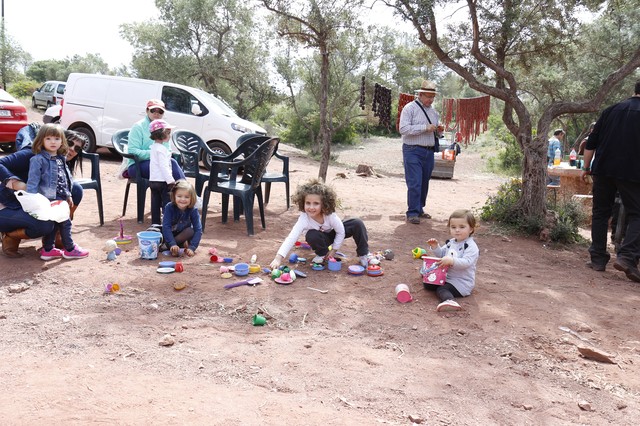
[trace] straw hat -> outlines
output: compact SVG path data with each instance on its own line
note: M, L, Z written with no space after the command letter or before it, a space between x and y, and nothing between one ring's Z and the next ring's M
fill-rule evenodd
M423 80L421 87L421 88L416 90L417 93L428 93L437 94L436 86L434 82L427 80Z

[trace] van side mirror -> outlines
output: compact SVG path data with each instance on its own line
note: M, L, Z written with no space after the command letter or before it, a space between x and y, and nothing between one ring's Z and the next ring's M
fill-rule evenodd
M194 103L196 104L192 104L191 111L192 114L198 116L202 114L202 111L199 105L200 104Z

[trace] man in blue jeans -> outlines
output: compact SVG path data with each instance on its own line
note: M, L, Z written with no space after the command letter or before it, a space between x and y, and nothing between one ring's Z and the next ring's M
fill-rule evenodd
M593 179L592 236L592 243L589 250L591 260L586 266L598 271L604 271L610 257L607 248L607 239L608 225L617 192L619 193L627 215L627 225L625 237L617 253L614 268L625 273L630 280L640 283L640 272L637 267L637 262L640 255L640 169L637 164L640 159L640 87L639 79L635 85L635 92L633 96L604 110L597 121L585 145L584 157L583 180L591 173Z
M430 219L431 216L423 210L426 204L430 180L434 166L434 152L438 151L438 140L440 131L439 124L439 115L431 106L437 93L435 83L425 80L417 91L417 99L407 104L402 110L400 118L399 130L402 136L403 161L407 188L407 200L408 208L406 214L408 223L420 224L420 217Z

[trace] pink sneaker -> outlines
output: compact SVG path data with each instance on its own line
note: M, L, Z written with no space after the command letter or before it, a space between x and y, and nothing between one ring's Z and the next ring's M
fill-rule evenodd
M51 260L64 257L63 256L63 251L57 248L53 247L52 249L47 251L43 247L40 251L40 258L43 260Z
M81 247L76 244L73 250L71 251L67 251L66 249L62 252L62 256L66 259L78 259L87 257L89 255L89 251L81 248Z

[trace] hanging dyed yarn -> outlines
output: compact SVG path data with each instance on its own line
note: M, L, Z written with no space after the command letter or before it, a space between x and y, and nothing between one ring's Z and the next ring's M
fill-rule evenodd
M443 115L443 123L447 131L457 129L466 147L470 141L474 141L479 134L487 130L487 123L490 107L490 96L480 96L482 97L455 99L447 98L443 99L442 107ZM455 125L450 125L455 122Z
M407 104L411 102L415 99L415 96L411 94L404 93L400 93L399 96L398 107L398 111L396 125L396 130L399 131L399 126L401 113L403 108Z
M372 110L375 116L379 117L379 124L389 129L391 116L390 117L391 107L391 89L385 87L377 83L376 83L374 87L374 95L373 99Z

